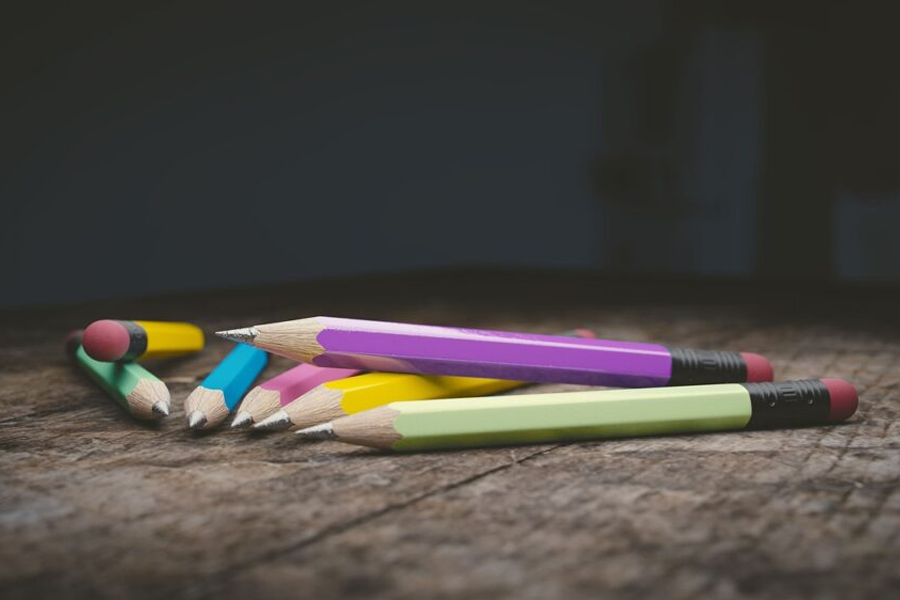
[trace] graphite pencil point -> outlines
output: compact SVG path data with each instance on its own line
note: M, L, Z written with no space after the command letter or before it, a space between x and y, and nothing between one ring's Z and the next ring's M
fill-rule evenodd
M189 428L194 429L200 429L206 424L207 420L206 416L202 412L198 411L194 411L189 415L188 422Z
M231 424L231 428L241 429L245 429L253 425L254 421L253 416L249 412L243 411L239 411L233 420Z
M303 429L296 432L296 433L301 439L313 441L314 440L333 440L337 438L335 432L331 423L325 423Z
M216 332L216 335L227 340L238 343L246 343L251 342L258 336L258 332L253 326L248 328L245 328Z
M253 426L254 430L273 431L284 430L290 428L292 424L292 420L286 411L280 410L263 420Z
M151 409L153 413L161 417L165 417L170 414L170 410L168 404L160 401L153 404Z

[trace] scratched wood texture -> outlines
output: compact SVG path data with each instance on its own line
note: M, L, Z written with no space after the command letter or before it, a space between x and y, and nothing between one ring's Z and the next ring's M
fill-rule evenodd
M886 598L900 591L900 340L894 291L769 288L760 292L749 285L650 283L543 272L447 271L377 279L337 280L251 290L102 302L62 308L0 313L0 588L1 598L267 598L298 597L579 599L584 598ZM764 352L773 360L779 378L837 375L854 381L861 391L861 410L847 425L776 431L682 436L397 456L328 443L302 445L286 434L261 437L225 430L198 436L185 430L180 402L229 348L213 339L203 354L151 366L171 386L174 414L159 426L134 423L65 361L59 343L65 332L102 316L191 320L208 330L318 314L325 314L549 332L586 324L607 337ZM272 376L288 364L276 359L264 375Z

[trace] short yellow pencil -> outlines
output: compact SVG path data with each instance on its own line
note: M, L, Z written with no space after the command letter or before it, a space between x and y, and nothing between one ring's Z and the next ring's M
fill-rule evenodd
M86 353L95 360L110 362L129 362L146 359L167 358L197 352L203 349L205 341L203 331L191 323L149 321L99 320L89 325L84 331L83 344Z
M496 393L522 386L524 382L506 380L445 376L427 376L397 373L369 373L321 384L254 426L255 430L280 430L306 427L387 404L391 402L445 398L478 396Z

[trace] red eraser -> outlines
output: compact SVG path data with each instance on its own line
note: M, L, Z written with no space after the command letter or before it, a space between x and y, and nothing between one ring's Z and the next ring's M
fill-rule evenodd
M111 362L121 359L128 351L130 344L130 336L128 330L120 323L114 320L100 320L92 323L84 330L82 342L82 346L87 354L95 360Z
M774 377L773 367L767 358L761 355L753 353L742 352L740 353L744 360L747 372L747 382L768 382L773 381Z
M858 406L858 394L854 386L843 379L831 378L820 379L828 389L830 398L830 406L829 421L834 422L844 421L854 414Z

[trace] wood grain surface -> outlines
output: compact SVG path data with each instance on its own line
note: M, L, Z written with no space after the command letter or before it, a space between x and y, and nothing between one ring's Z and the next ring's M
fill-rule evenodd
M585 598L887 598L900 592L900 332L895 314L899 296L893 290L761 288L745 284L649 283L549 272L445 271L384 278L341 280L225 292L101 302L69 307L0 312L0 598L274 598L295 597L580 599ZM331 443L301 444L289 434L261 436L226 429L199 435L186 430L181 402L230 347L212 338L203 354L147 365L171 387L174 414L157 427L133 421L66 361L60 344L65 332L101 317L194 321L206 331L317 314L546 332L588 325L604 337L761 352L772 359L779 379L831 375L855 381L861 392L861 409L848 424L831 427L638 439L397 456ZM275 358L263 376L269 378L290 364Z

